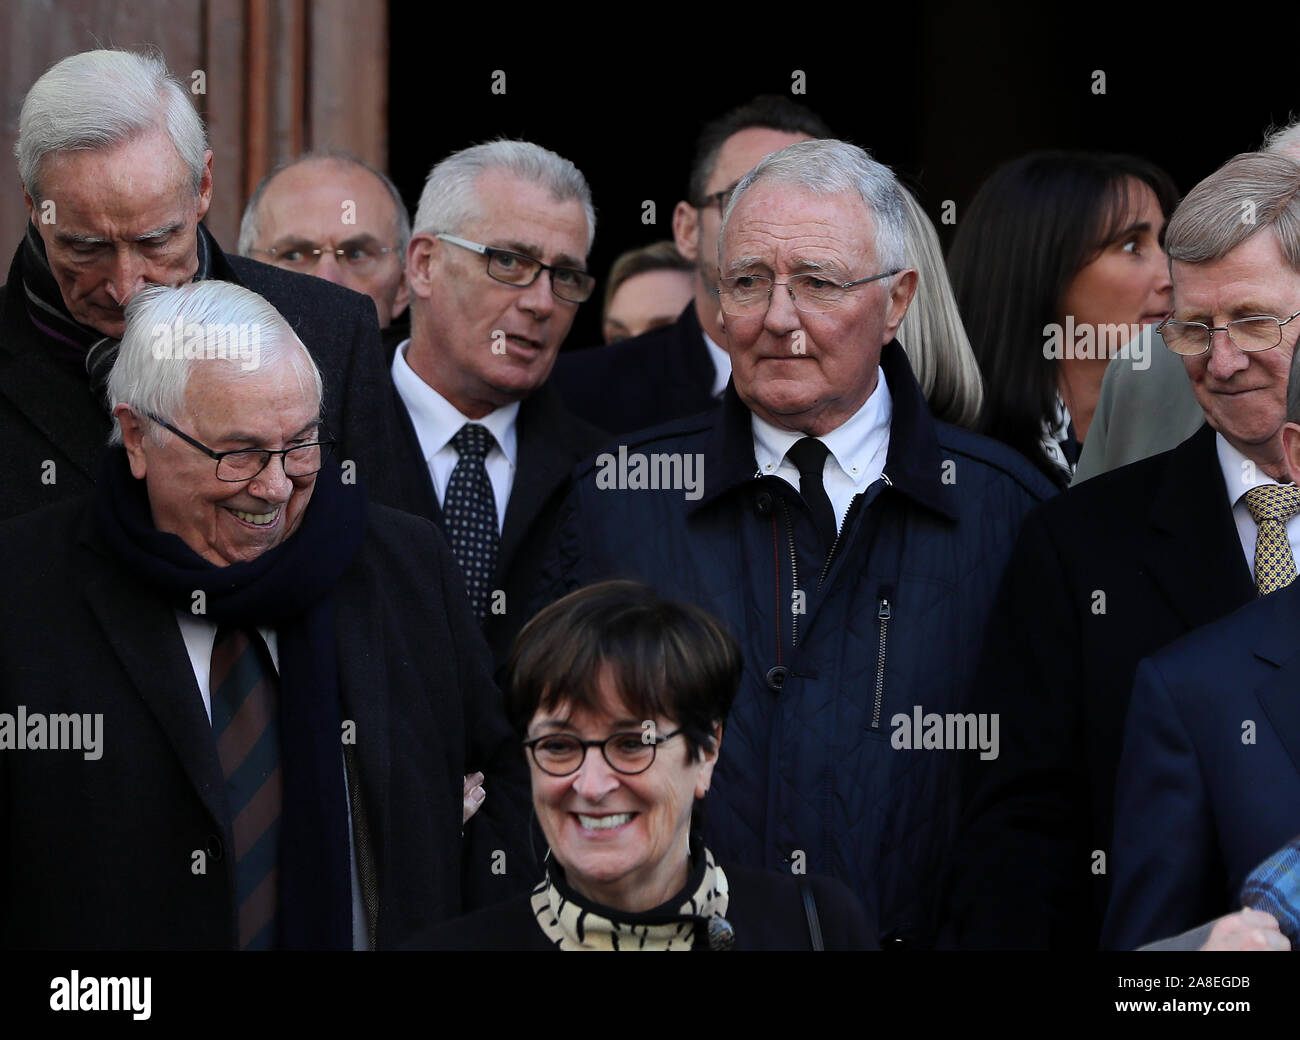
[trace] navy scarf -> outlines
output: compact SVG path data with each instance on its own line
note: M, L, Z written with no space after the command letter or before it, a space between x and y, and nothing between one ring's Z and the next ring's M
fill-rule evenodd
M97 525L122 564L155 588L175 609L191 612L196 590L206 594L206 621L276 628L279 652L281 760L284 787L279 870L280 948L343 951L352 948L350 855L342 749L333 590L360 550L366 526L366 499L360 484L344 485L336 464L321 471L297 532L254 560L221 567L200 558L177 536L154 528L144 481L133 478L123 447L105 452L96 491Z

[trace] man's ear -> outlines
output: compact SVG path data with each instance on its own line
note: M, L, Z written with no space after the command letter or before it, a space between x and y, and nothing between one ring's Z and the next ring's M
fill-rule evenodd
M679 201L674 209L672 225L675 244L679 252L687 260L698 263L698 243L699 211L687 201Z
M24 189L23 196L30 219L36 223L35 205L31 196L25 188Z
M888 313L885 331L886 335L885 343L894 338L917 289L918 281L918 272L912 268L904 271L891 288L888 305Z
M199 201L197 215L197 220L202 220L210 207L213 191L213 178L212 173L213 153L210 149L205 152L203 169L199 191Z
M406 271L407 295L408 302L412 297L428 299L432 292L435 262L440 253L441 242L429 233L419 233L412 237L408 247Z
M143 446L144 439L148 434L146 422L136 414L128 404L120 403L113 409L113 415L118 421L122 429L123 443L127 453L132 475L138 479L144 479L147 472L147 462Z
M1286 422L1282 431L1282 442L1285 462L1291 483L1300 483L1300 425L1295 422Z

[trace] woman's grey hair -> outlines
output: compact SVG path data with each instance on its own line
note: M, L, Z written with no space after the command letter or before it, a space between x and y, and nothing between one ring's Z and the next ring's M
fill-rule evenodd
M221 365L226 373L237 377L255 374L286 360L295 363L301 382L313 388L318 402L324 397L320 370L286 320L265 298L241 286L216 279L176 287L152 286L141 291L127 304L125 330L107 385L107 400L110 410L125 402L140 416L152 414L172 423L178 419L183 411L188 381L198 364ZM121 424L115 419L109 443L122 443Z
M1165 232L1165 250L1171 261L1206 263L1220 259L1262 229L1270 227L1289 266L1300 272L1300 166L1280 154L1270 153L1244 153L1231 159L1193 188L1173 213Z
M981 373L962 321L948 275L937 232L925 212L910 192L904 187L902 193L907 229L907 265L918 270L918 287L898 331L898 338L908 357L923 394L936 418L974 430L984 398Z
M900 186L889 168L871 158L865 150L843 141L823 139L795 143L766 157L739 181L724 214L719 239L720 248L730 215L741 198L756 182L765 181L792 185L818 195L831 195L854 191L874 215L876 226L875 252L883 270L906 267L907 262L904 205Z
M52 66L32 86L23 102L15 151L24 188L34 200L41 200L40 168L48 154L68 150L95 150L112 148L156 128L164 129L190 172L190 186L196 195L202 184L207 144L203 123L182 84L170 74L160 55L152 52L140 53L118 50L96 50L73 55Z
M278 165L259 182L249 199L242 216L237 247L240 256L251 256L259 237L258 210L264 193L278 175L293 167L306 162L327 162L342 167L353 167L366 171L378 179L388 193L394 205L393 233L395 242L395 252L404 267L407 246L411 236L411 224L408 212L399 190L386 174L357 157L345 152L322 151L307 153Z
M556 202L579 201L583 208L588 228L588 251L595 238L596 220L590 189L584 176L572 162L547 149L528 141L499 139L457 151L435 165L427 177L418 205L413 225L413 233L458 233L467 222L481 215L481 202L475 189L479 176L490 170L500 170L546 189Z

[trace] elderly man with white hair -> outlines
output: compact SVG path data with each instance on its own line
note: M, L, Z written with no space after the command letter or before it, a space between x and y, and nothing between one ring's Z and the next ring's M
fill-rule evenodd
M489 655L465 602L456 565L427 521L367 503L363 487L345 480L322 425L320 370L286 321L261 296L216 280L140 291L127 306L121 344L109 383L115 443L102 457L95 492L6 522L0 540L7 585L0 617L0 869L0 943L9 948L114 949L357 949L420 945L423 929L526 884L528 854L504 842L526 829L522 766L491 678ZM481 767L491 794L476 818L463 823L462 775ZM233 351L233 331L256 350Z
M358 294L260 263L226 255L202 223L214 191L213 160L202 123L186 91L156 55L98 49L64 58L39 77L22 102L15 152L30 221L0 294L0 479L5 489L0 518L89 491L111 422L103 403L104 386L124 327L124 305L145 286L216 280L245 285L268 299L286 317L322 369L325 385L325 419L347 471L381 501L400 506L387 483L395 427L383 381L382 356L373 304Z
M967 716L969 685L994 592L1024 514L1052 490L1023 458L986 439L932 418L896 334L916 287L917 273L906 265L904 201L893 174L857 147L838 141L806 141L769 155L740 181L726 210L719 243L720 305L734 373L721 410L627 439L578 476L548 575L556 593L611 575L637 576L666 594L694 601L729 623L744 648L745 674L724 736L709 802L708 847L743 864L836 876L854 889L881 925L882 947L933 945L940 874L956 827L958 778L965 759L997 755L996 720ZM627 807L629 792L609 791L610 811Z

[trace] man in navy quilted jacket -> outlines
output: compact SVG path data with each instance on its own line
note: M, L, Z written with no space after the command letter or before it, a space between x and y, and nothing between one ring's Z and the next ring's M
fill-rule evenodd
M917 273L906 266L902 193L892 173L854 145L824 139L796 143L766 158L740 181L725 212L719 246L720 304L734 372L720 411L636 436L598 456L578 477L550 571L553 594L611 575L639 576L669 594L693 600L728 621L745 649L745 675L725 736L709 802L709 846L732 860L789 871L832 874L851 885L880 922L882 946L929 946L935 942L939 879L955 830L960 772L966 757L998 755L998 720L967 714L970 684L994 592L1026 511L1053 491L1025 460L1001 445L932 419L895 334L917 286Z

